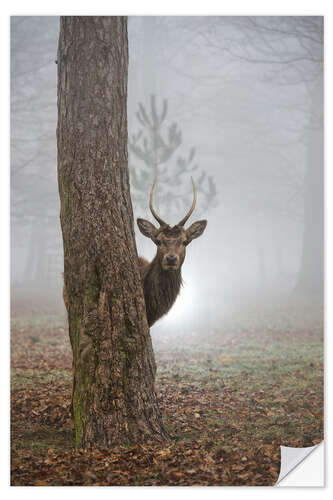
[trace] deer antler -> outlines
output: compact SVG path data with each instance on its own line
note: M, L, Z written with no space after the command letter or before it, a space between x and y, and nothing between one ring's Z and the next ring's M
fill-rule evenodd
M180 226L184 226L187 221L193 212L195 208L197 196L196 187L192 177L191 177L193 188L193 200L192 205L189 211L185 216L177 225Z
M157 179L155 176L154 182L151 189L150 196L150 200L149 205L151 212L155 219L159 222L160 226L165 226L167 225L157 214L153 208L152 201L153 193L157 180Z

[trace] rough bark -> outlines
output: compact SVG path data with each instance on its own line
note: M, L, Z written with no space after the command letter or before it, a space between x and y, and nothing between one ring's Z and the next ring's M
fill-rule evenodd
M143 281L143 286L145 299L147 319L150 327L163 316L169 312L178 297L182 283L181 270L173 271L166 271L162 269L159 260L156 255L151 263L140 257L139 262L140 270Z
M126 17L68 17L61 18L58 54L58 178L61 207L60 215L64 249L64 277L68 298L68 313L69 333L73 352L75 385L73 409L77 447L105 447L148 439L162 440L167 438L158 407L154 386L155 365L145 308L134 235L132 207L130 198L127 156L127 118L126 111L128 54Z

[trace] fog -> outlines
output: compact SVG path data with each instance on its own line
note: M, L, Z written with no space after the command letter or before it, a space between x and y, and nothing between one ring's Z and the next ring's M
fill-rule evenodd
M259 316L263 304L275 310L277 304L308 300L321 311L323 289L323 19L319 17L261 17L130 17L128 26L129 46L128 112L129 160L134 217L142 217L154 221L149 211L149 191L156 174L158 179L154 199L156 210L170 224L176 224L185 214L192 202L191 175L196 182L198 193L197 207L188 224L198 219L208 219L205 235L189 244L183 268L184 287L172 311L152 329L156 332L194 332L201 329L218 330L232 318L241 317L244 311L255 310ZM11 21L11 281L13 310L56 311L65 314L61 299L63 261L57 180L56 132L57 112L57 69L56 65L59 17L13 17ZM136 230L138 254L152 259L155 251L154 245Z

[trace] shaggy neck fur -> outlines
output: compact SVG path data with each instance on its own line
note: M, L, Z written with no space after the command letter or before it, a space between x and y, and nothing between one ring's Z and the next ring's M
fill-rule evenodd
M143 275L143 284L146 306L147 317L149 326L151 326L160 318L168 312L174 303L180 291L182 284L181 269L170 271L163 270L157 257L145 268Z

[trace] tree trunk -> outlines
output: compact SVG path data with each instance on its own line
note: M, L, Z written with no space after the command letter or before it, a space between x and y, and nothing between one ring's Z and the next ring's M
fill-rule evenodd
M58 178L61 207L60 215L64 249L64 278L69 301L68 312L69 333L73 351L75 386L73 403L76 443L78 447L105 447L148 439L164 440L168 437L161 418L154 388L155 364L145 310L144 296L140 279L134 233L132 207L130 198L127 157L127 115L126 111L128 58L127 17L61 17L58 56Z

